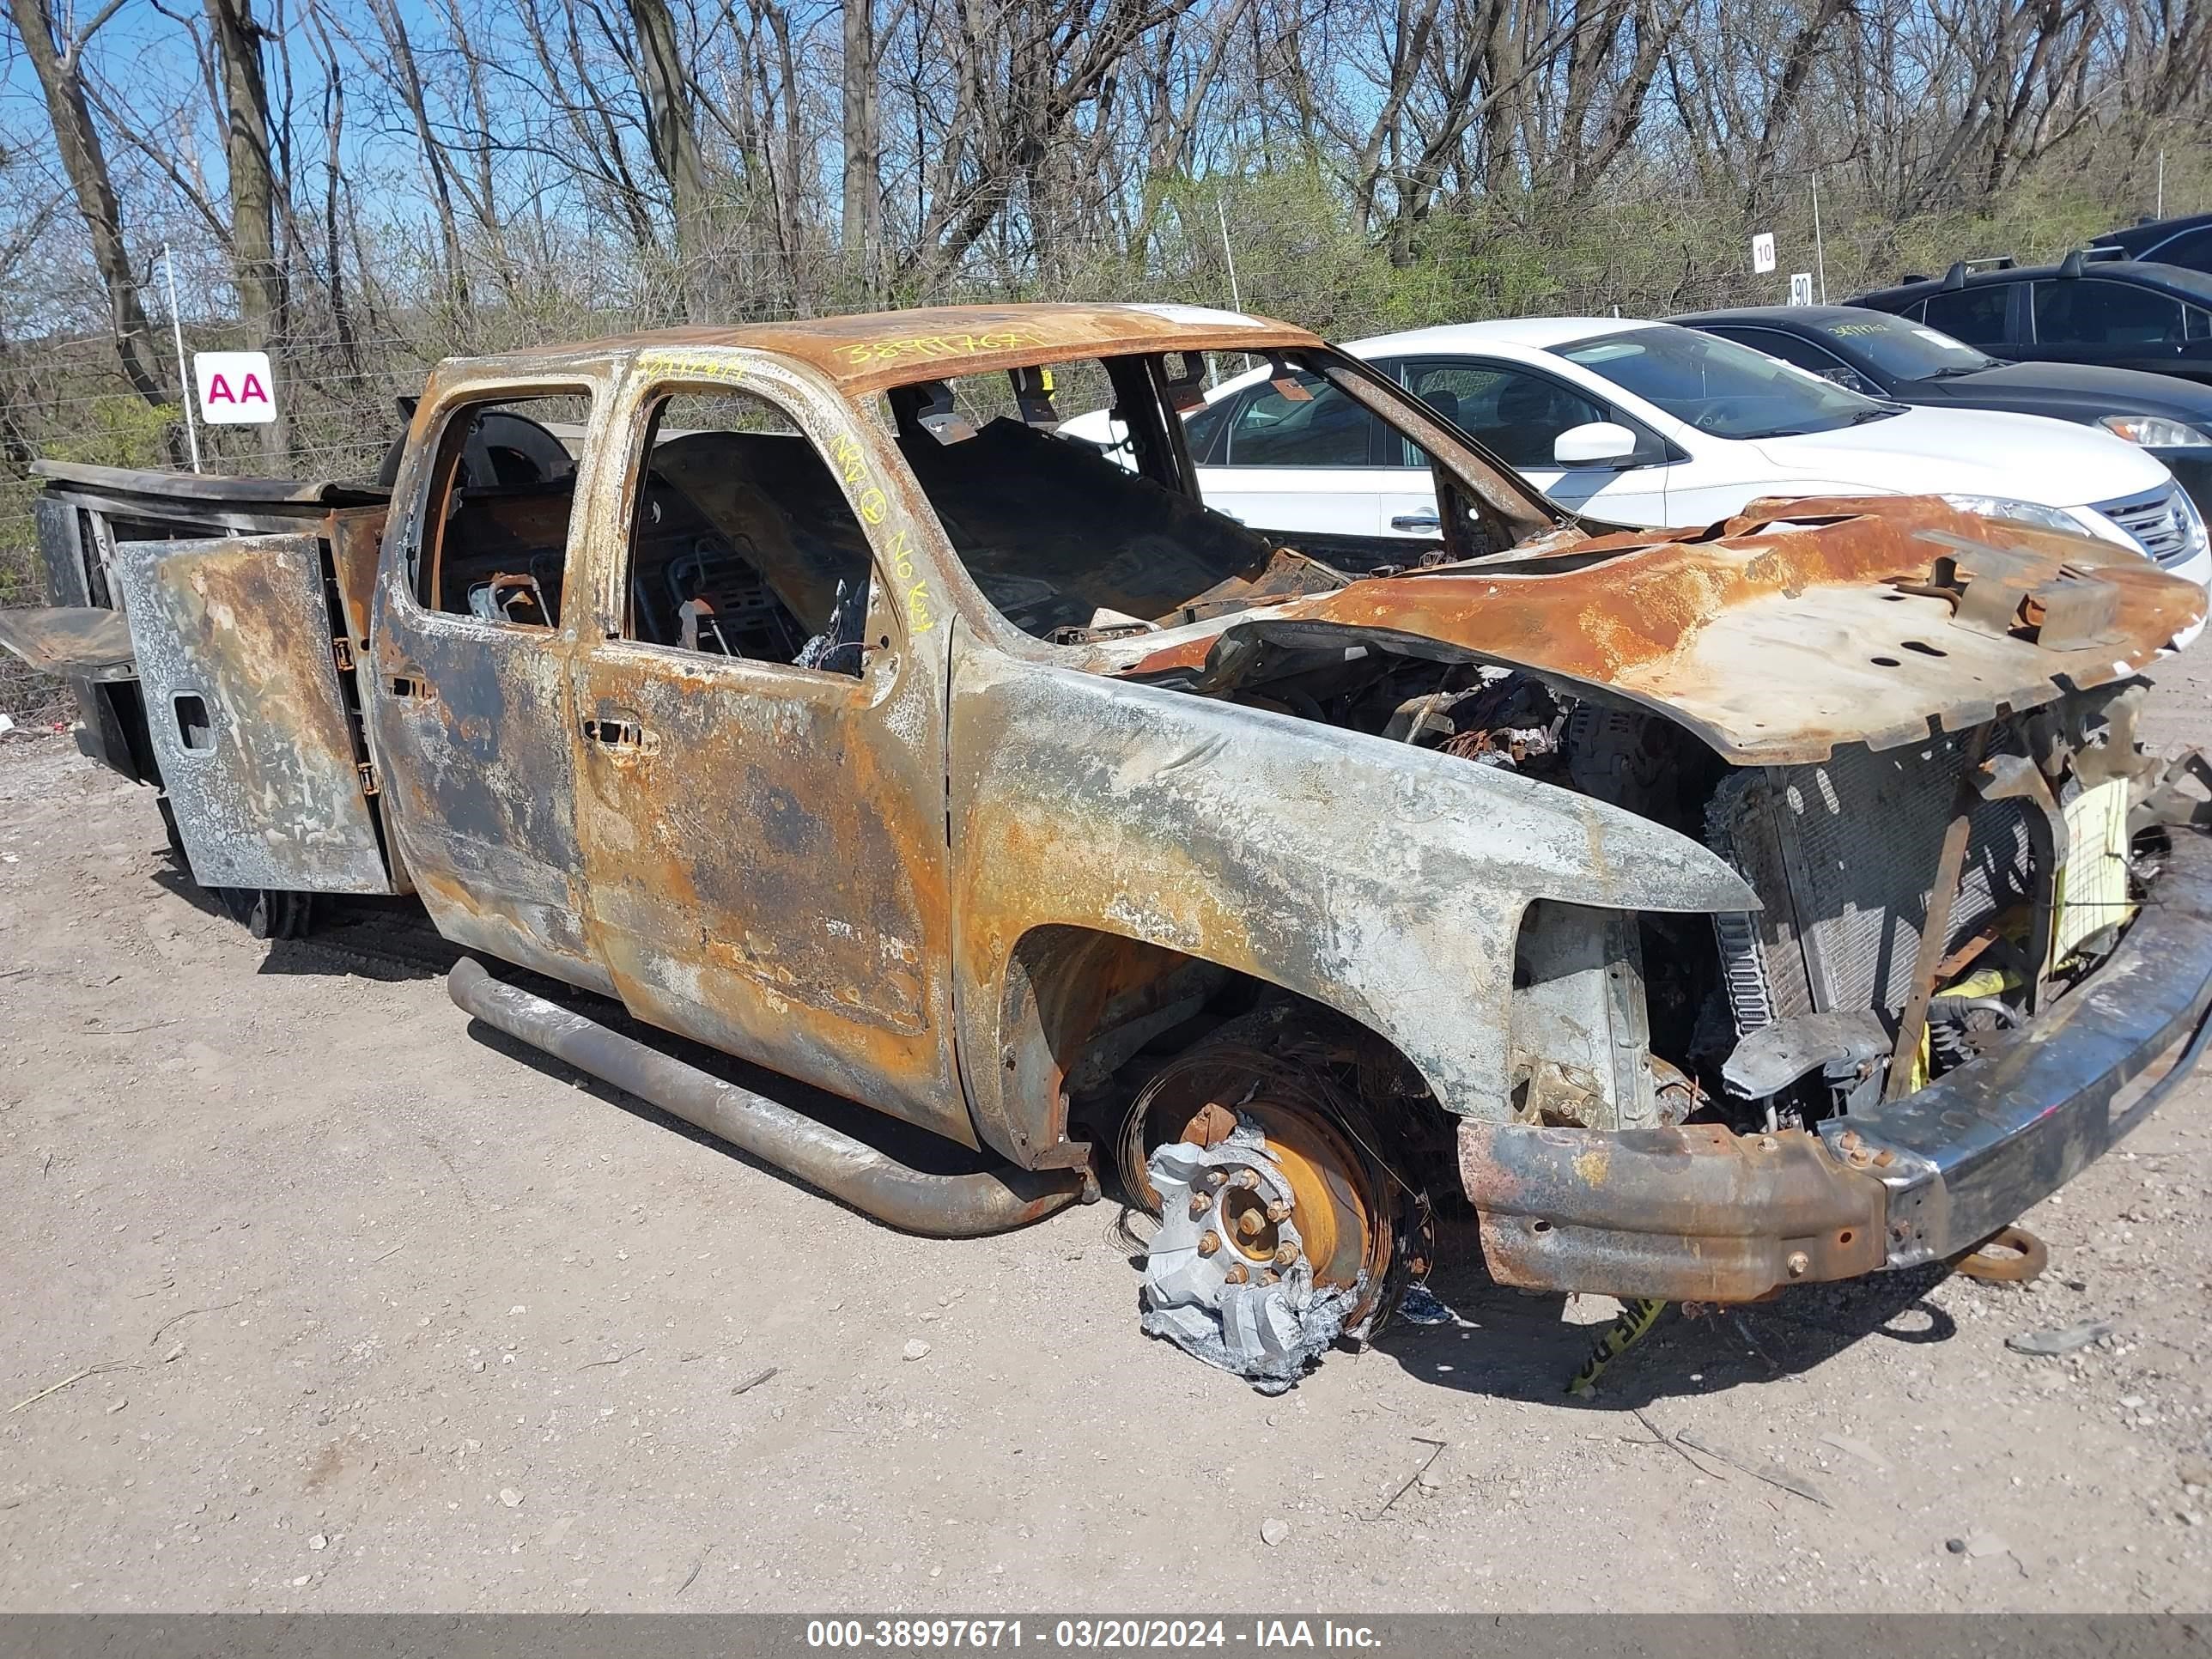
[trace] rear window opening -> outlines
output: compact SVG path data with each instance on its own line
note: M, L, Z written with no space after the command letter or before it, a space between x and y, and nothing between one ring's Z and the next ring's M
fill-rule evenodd
M415 592L424 607L502 626L550 631L559 625L576 484L574 451L588 423L592 400L581 389L468 405L449 416L435 453L415 575Z

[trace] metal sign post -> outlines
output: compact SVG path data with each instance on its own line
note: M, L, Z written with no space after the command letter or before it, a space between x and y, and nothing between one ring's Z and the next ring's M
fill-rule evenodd
M1818 174L1815 167L1811 175L1811 194L1816 270L1818 277L1820 304L1827 304L1821 220L1818 188Z
M192 379L185 361L178 305L173 254L166 240L162 246L175 352L179 375L180 400L184 407L187 429L189 453L193 471L197 474L203 471L197 438L197 423L194 416Z

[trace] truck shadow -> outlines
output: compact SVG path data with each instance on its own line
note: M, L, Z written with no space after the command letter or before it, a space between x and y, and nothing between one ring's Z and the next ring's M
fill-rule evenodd
M959 1175L991 1167L996 1161L870 1109L632 1019L619 1003L497 963L498 976L749 1091L753 1091L927 1173ZM326 895L318 900L313 932L302 939L268 941L259 974L364 977L390 981L442 980L466 951L441 937L414 899ZM502 1056L792 1187L830 1206L850 1207L771 1164L628 1093L454 1009L474 1040ZM239 927L216 895L198 885L173 855L154 872L155 884L209 915Z
M1717 1310L1692 1321L1671 1307L1642 1342L1613 1360L1592 1395L1571 1396L1565 1390L1608 1327L1568 1321L1569 1297L1499 1286L1484 1273L1471 1218L1440 1218L1440 1259L1430 1286L1456 1313L1456 1322L1434 1326L1393 1325L1374 1349L1424 1382L1452 1389L1586 1411L1620 1413L1662 1400L1783 1380L1810 1370L1863 1340L1938 1344L1957 1334L1954 1322L1926 1297L1949 1272L1942 1266L1791 1290L1772 1302ZM751 1090L923 1171L957 1176L988 1167L994 1160L867 1108L633 1020L618 1003L501 964L500 976L744 1089ZM440 937L412 899L337 896L319 901L314 929L306 939L270 941L259 973L362 976L391 980L441 979L465 952ZM471 1037L495 1053L833 1206L851 1208L775 1166L477 1020L466 1022ZM156 869L155 882L202 912L237 926L216 896L198 886L178 863ZM1138 1272L1143 1267L1142 1217L1125 1209L1119 1237ZM884 1224L854 1210L867 1226Z
M1643 1340L1612 1359L1590 1394L1573 1396L1567 1389L1609 1328L1610 1322L1568 1323L1568 1297L1498 1285L1480 1272L1471 1224L1443 1260L1465 1264L1452 1271L1441 1264L1430 1285L1456 1314L1458 1322L1435 1326L1393 1325L1375 1347L1420 1380L1462 1390L1578 1410L1618 1413L1669 1398L1715 1393L1796 1377L1863 1341L1936 1345L1957 1335L1956 1322L1927 1298L1951 1270L1942 1264L1789 1290L1771 1302L1708 1310L1693 1319L1670 1305Z
M256 941L216 893L198 884L173 851L156 865L151 875L155 885L197 910L235 929L242 944L262 944L265 954L256 972L265 975L352 975L386 981L406 981L443 976L464 952L439 936L423 910L413 898L324 894L316 897L312 930L304 938Z

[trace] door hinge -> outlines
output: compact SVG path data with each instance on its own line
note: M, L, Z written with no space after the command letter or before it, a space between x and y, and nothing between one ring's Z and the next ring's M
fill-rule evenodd
M366 797L374 797L380 793L380 781L373 763L363 762L356 763L362 793Z

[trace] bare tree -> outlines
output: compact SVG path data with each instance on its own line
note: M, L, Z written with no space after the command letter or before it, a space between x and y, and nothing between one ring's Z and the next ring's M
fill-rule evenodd
M465 310L469 303L468 264L454 208L451 172L445 147L434 133L426 93L405 21L395 0L368 0L385 49L388 54L391 76L411 124L438 221L447 283L455 304Z
M91 117L83 72L84 52L96 32L118 11L123 0L109 0L78 29L65 35L58 29L48 0L9 0L11 19L40 81L58 158L70 181L106 296L112 333L124 372L136 392L149 404L167 404L170 398L125 240L119 207L104 149Z
M647 111L651 154L669 189L682 293L695 319L708 320L719 310L721 290L712 228L713 211L705 166L691 106L690 81L679 50L674 20L665 0L627 0L636 37L636 75Z
M881 203L880 199L881 131L877 86L878 71L873 0L841 0L842 45L840 85L843 152L841 231L848 267L866 275L872 283L880 283Z
M271 155L269 94L262 61L263 30L252 17L252 0L204 0L222 87L232 260L246 335L252 346L281 354L285 327L286 283L275 236L280 185ZM264 447L272 457L282 457L286 443L282 416L263 428Z

